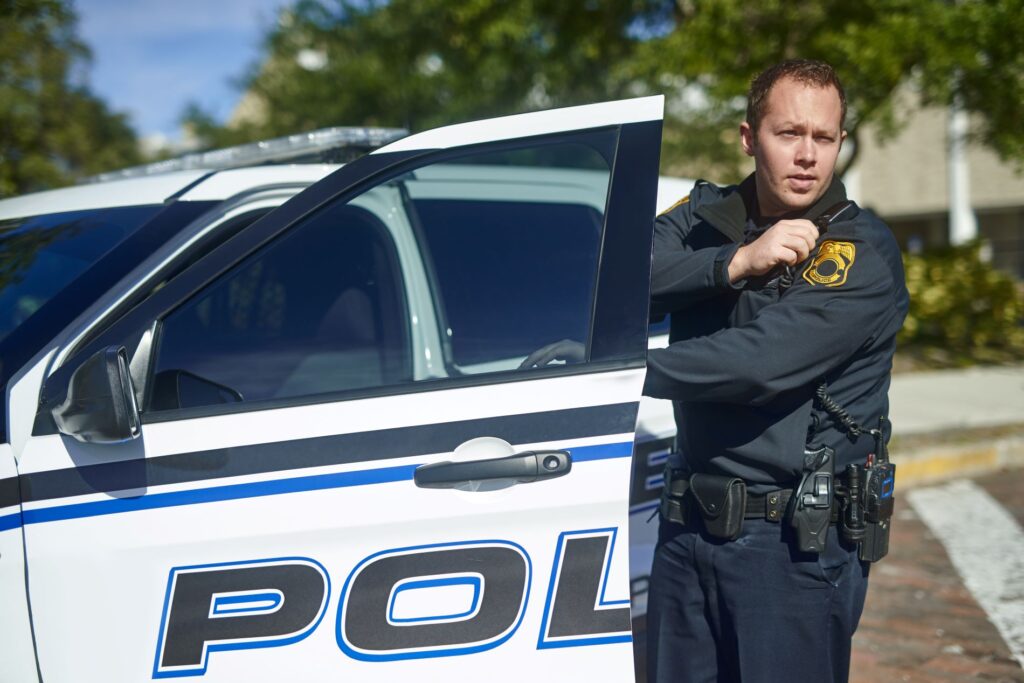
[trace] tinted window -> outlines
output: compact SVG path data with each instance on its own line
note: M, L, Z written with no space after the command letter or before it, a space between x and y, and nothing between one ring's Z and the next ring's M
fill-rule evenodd
M114 247L148 220L162 207L144 206L70 212L0 222L0 341L42 308L52 297L66 287Z
M411 379L406 324L397 262L389 234L379 220L366 210L340 204L315 216L236 268L167 318L162 326L151 407L157 410L242 401L273 399L391 384Z
M590 303L593 291L603 215L592 207L578 204L484 201L424 200L415 202L432 259L451 340L452 362L465 371L478 364L523 357L547 343L567 338L585 341L589 327Z
M588 338L610 170L606 156L598 151L602 142L598 137L596 145L565 143L475 155L418 171L409 187L427 264L432 272L438 311L448 343L447 356L452 374L515 370L526 356L544 345L565 339L585 343Z

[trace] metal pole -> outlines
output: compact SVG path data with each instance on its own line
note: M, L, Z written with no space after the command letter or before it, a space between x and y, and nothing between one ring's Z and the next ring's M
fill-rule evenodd
M967 114L960 105L957 97L949 108L948 131L948 189L949 211L949 240L952 245L959 245L977 238L978 231L976 218L971 206L970 199L969 167L966 155L966 138L969 131L969 122Z

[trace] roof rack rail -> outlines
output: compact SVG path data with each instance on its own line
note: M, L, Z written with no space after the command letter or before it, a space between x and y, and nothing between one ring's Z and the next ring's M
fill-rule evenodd
M113 180L142 177L192 169L220 170L242 167L286 163L344 163L375 149L408 135L407 129L371 127L332 127L313 131L204 152L189 153L179 157L95 175L81 180L82 184L104 182Z

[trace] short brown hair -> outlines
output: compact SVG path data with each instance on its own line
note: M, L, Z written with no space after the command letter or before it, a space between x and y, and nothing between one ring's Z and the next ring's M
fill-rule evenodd
M823 61L802 59L789 59L781 62L763 71L752 80L748 96L746 120L753 130L756 131L767 109L767 98L772 87L781 79L790 78L806 85L823 88L834 87L839 95L841 110L840 130L844 129L847 107L845 92L833 68Z

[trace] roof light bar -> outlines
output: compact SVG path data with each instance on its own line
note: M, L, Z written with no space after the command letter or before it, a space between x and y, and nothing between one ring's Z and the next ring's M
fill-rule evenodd
M191 153L175 158L100 174L84 179L82 183L94 183L120 179L135 178L193 169L213 170L281 163L339 163L349 161L369 151L383 146L408 135L408 130L396 128L359 127L334 127L205 152Z

